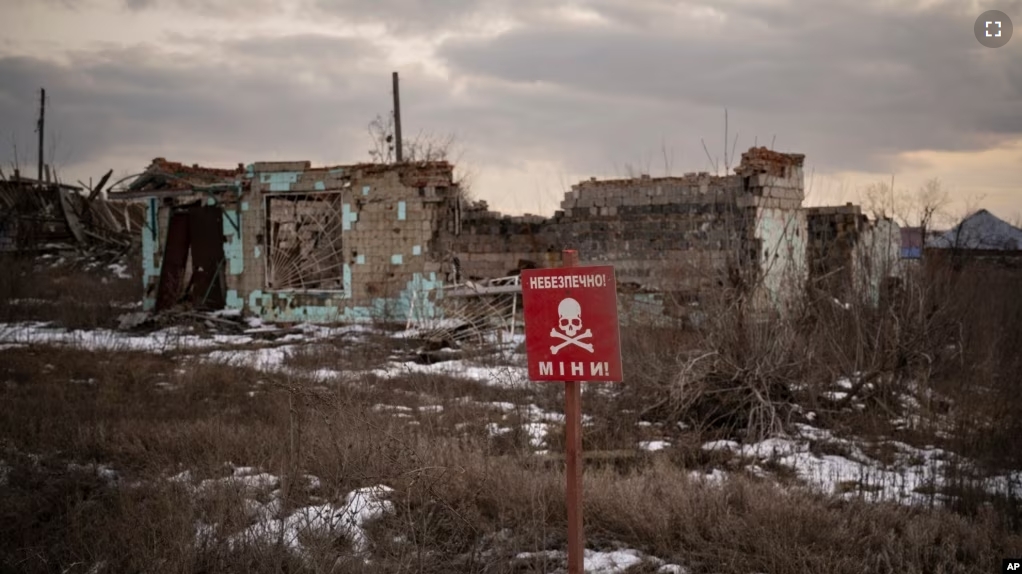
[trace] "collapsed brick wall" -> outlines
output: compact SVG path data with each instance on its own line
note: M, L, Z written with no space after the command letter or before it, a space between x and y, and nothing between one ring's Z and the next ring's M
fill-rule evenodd
M403 316L410 303L410 284L442 283L444 270L443 256L435 241L440 228L453 229L454 205L458 190L452 179L452 167L446 163L390 165L386 166L371 164L312 169L304 162L301 166L258 163L253 168L253 193L258 197L282 199L294 194L334 195L330 208L334 216L326 225L338 243L336 257L341 284L329 287L336 293L322 294L296 293L287 300L287 308L319 307L336 308L342 313L361 315L379 313ZM252 229L249 233L263 249L270 249L263 258L252 257L239 293L250 293L270 290L263 280L267 263L273 260L273 252L263 233ZM260 212L250 219L256 223L265 221L263 202L258 201ZM273 314L291 314L279 303L274 303Z
M276 321L364 321L386 316L405 317L417 292L428 292L444 282L444 260L436 238L441 228L455 230L458 189L452 178L452 165L442 162L390 165L363 164L313 169L309 162L258 162L241 171L191 168L191 176L201 176L197 184L215 183L218 187L197 194L184 182L167 187L166 181L181 182L174 174L165 178L162 169L178 170L179 165L157 159L136 194L149 197L149 212L158 234L144 244L148 309L153 305L170 213L183 205L201 202L222 208L225 261L223 267L227 306Z
M807 253L811 286L838 297L845 297L854 292L864 293L875 299L883 279L896 273L893 265L900 257L901 234L898 225L889 219L870 220L862 211L861 207L850 203L843 206L807 208L806 213L810 240Z
M534 216L510 217L491 212L483 202L463 208L460 235L444 234L444 247L459 259L463 276L469 279L506 276L524 267L546 267L559 265L561 249L578 249L582 262L613 262L617 270L619 283L640 290L674 293L676 300L690 300L702 292L722 285L728 264L748 265L762 260L765 236L762 221L770 212L793 213L800 209L803 196L802 154L782 154L755 147L743 155L735 174L719 177L704 173L692 173L679 177L644 177L605 181L592 180L579 183L566 193L560 209L551 219Z
M868 219L862 212L860 207L849 203L845 206L807 208L807 222L810 239L807 260L810 271L810 281L813 286L838 295L852 284L853 261L854 249L859 240L860 234Z

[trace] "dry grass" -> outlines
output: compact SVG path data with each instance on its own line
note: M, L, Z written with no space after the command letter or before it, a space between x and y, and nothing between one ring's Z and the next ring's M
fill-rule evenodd
M558 559L512 560L517 553L563 548L565 507L561 466L539 464L522 444L500 447L472 428L456 430L458 422L485 421L493 410L457 401L465 395L480 403L507 398L524 405L540 397L514 397L515 389L491 389L453 379L426 376L328 386L269 376L233 366L142 354L58 348L26 348L0 350L0 434L5 442L2 458L11 469L0 491L2 569L25 572L86 571L99 562L109 571L188 571L547 572L558 566ZM993 559L1022 552L1022 541L989 513L967 518L944 512L925 512L859 503L837 503L822 497L789 494L776 487L737 477L721 488L694 482L673 457L645 458L623 468L590 466L586 479L586 516L589 547L609 549L622 545L691 566L694 572L982 572ZM226 489L198 498L162 478L188 468L200 478L224 476L224 462L258 467L287 478L308 472L323 479L317 496L334 501L353 488L381 483L391 486L396 511L371 525L374 561L371 567L351 561L345 540L308 540L309 558L301 561L281 547L230 549L221 538L201 547L194 544L196 521L244 526L239 493ZM108 464L121 474L114 486L87 470L68 470L68 462ZM372 409L378 404L401 404L412 409L410 418ZM301 505L311 494L292 487L286 496L292 506ZM416 410L430 404L447 405L440 413Z
M774 434L796 422L810 422L848 436L881 440L897 440L920 447L937 446L979 462L979 468L948 467L947 481L958 495L956 508L973 516L991 504L1014 529L1020 525L1018 502L985 494L979 486L982 477L1022 469L1022 449L1017 438L1022 429L1022 396L1017 392L1022 381L1022 300L1016 295L1022 269L971 262L957 268L938 264L906 271L901 289L874 300L875 293L864 286L848 286L838 301L831 292L812 289L786 315L760 318L747 309L747 298L739 288L702 306L706 319L699 328L641 326L623 330L625 367L629 377L618 405L626 405L621 419L637 418L666 423L665 430L680 422L698 430L704 438L730 438L751 442ZM844 388L834 386L841 379L846 380Z
M410 374L385 379L358 373L416 353L413 345L377 336L340 338L304 346L286 362L301 373L329 369L343 375L328 381L255 371L179 353L153 354L42 346L0 349L0 490L0 572L479 572L549 572L564 566L558 557L515 560L517 553L564 549L565 507L562 464L535 456L522 426L533 409L560 413L563 397L557 385L500 386L435 374ZM670 450L587 464L585 516L590 549L631 548L688 566L694 573L965 573L989 571L1001 557L1022 555L1017 499L994 499L976 490L974 477L962 467L947 485L959 495L955 512L846 501L794 491L736 473L721 487L690 478L692 468L727 466L724 454L701 449L703 442L750 428L749 414L720 418L721 405L773 406L779 414L796 399L814 407L829 425L867 435L892 434L913 444L938 443L979 459L987 471L1018 467L1018 397L1011 374L1018 372L1019 305L1006 295L986 304L991 287L958 282L954 298L937 300L939 313L894 315L906 336L865 344L891 332L892 319L862 311L854 320L830 307L803 324L749 324L745 336L725 328L743 317L721 313L711 330L641 327L622 329L627 384L590 386L583 402L594 423L584 431L588 450L633 450L638 440L670 438ZM302 560L281 544L231 548L225 534L249 524L241 491L218 487L200 496L166 478L187 470L198 480L227 476L226 463L254 467L281 477L282 502L290 510L315 501L338 502L352 489L377 484L391 485L395 511L369 525L373 562L367 565L352 556L350 541L340 538L302 539L309 554ZM933 404L930 425L892 433L890 397L862 397L869 407L861 411L826 406L819 395L846 368L890 371L891 365L943 396L951 408ZM109 316L7 304L10 298L38 297L60 301L66 281L86 281L87 271L47 271L28 295L25 281L0 281L0 309L6 318L36 318L44 311L67 326L92 327L108 324ZM713 404L694 402L677 385L702 379L703 388L734 388L736 393ZM947 325L959 325L958 352L937 354L947 341L912 338L921 333L945 334ZM196 523L222 524L224 534L197 545ZM929 349L938 360L924 372L916 358L899 364L898 357ZM97 309L109 300L97 278L94 291L75 290ZM545 442L552 453L564 447L560 429L552 423ZM97 474L96 468L69 465L107 464L119 473L115 483ZM321 478L318 490L302 486L305 473ZM771 393L765 402L746 403L751 391ZM491 438L486 426L493 423L511 431ZM787 392L792 381L810 382L807 391ZM709 349L718 353L708 367L698 365ZM656 572L650 562L629 572ZM878 461L893 456L877 447ZM942 439L935 431L959 429Z
M141 297L141 274L136 265L126 265L129 278L120 278L108 268L108 264L118 262L119 258L97 256L87 259L72 258L68 260L58 258L39 261L4 253L0 257L0 323L29 320L53 322L61 326L74 329L87 329L116 326L118 316L126 312L126 306L136 303Z

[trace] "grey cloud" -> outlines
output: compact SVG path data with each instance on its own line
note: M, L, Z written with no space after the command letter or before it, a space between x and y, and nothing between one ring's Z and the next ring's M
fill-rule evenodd
M721 32L705 26L687 25L676 15L676 30L665 24L663 2L616 3L607 0L591 6L624 25L603 28L556 25L518 29L493 40L449 43L441 53L459 74L497 79L523 86L539 83L561 87L575 94L598 94L637 106L657 104L674 108L674 118L697 122L706 109L727 107L754 124L779 124L786 139L816 144L811 154L832 165L883 168L882 155L912 149L972 149L989 143L989 133L1012 138L1022 134L1022 121L1016 111L1022 103L1022 59L1017 58L1018 44L1006 46L999 55L986 52L971 35L974 16L946 4L926 11L885 11L854 3L795 2L784 5L705 4L723 10L727 18ZM526 113L542 104L531 102L520 107ZM597 141L608 142L614 139L609 129ZM672 122L650 118L650 127Z
M123 8L129 11L140 11L171 7L207 17L243 20L256 17L264 17L273 13L284 13L289 4L300 0L127 0L121 0ZM84 2L89 0L47 0L49 1Z
M345 23L363 23L380 24L392 30L407 33L427 34L448 26L456 26L487 8L486 3L479 0L256 0L242 2L237 0L120 0L125 8L132 10L144 10L170 6L211 16L230 17L248 14L266 16L268 12L281 12L290 8L311 18L334 18ZM84 0L45 0L53 2L88 1Z
M324 12L355 21L370 21L393 25L403 28L413 26L417 23L424 28L433 28L435 24L455 21L474 13L481 3L477 0L378 0L371 2L363 2L356 0L315 0L315 6Z
M307 15L387 24L392 32L430 35L495 14L512 15L522 26L491 40L448 41L439 54L451 71L451 84L412 68L401 69L404 134L456 132L473 166L519 168L528 161L553 160L571 174L620 175L625 163L661 172L661 142L674 151L673 172L708 169L701 137L715 156L723 156L723 108L729 108L731 133L740 132L738 152L776 137L778 149L803 152L818 170L898 169L883 160L900 151L979 149L1022 134L1022 61L1019 41L993 52L980 47L971 34L974 16L947 5L911 14L844 2L774 1L664 2L653 0L599 0L582 4L611 22L602 27L583 26L552 17L552 3L455 0L440 3L342 0L321 5ZM385 55L368 42L314 35L234 40L176 35L168 40L204 50L201 57L171 56L155 48L117 48L69 54L69 63L0 56L0 161L7 163L9 130L30 147L38 86L47 86L52 105L49 117L78 169L105 170L113 157L140 168L155 156L198 163L288 159L338 163L367 159L367 121L390 109L390 72ZM153 0L214 11L222 0ZM724 14L722 28L713 17L696 17L712 8ZM1011 0L1003 10L1022 14L1022 0Z
M346 22L378 24L385 27L392 33L424 37L451 31L464 32L476 31L479 24L498 19L512 19L522 22L539 21L558 4L545 0L314 0L308 0L310 9L320 14Z
M64 10L81 13L95 9L107 10L112 7L128 12L137 12L167 8L173 8L194 14L196 16L244 21L251 18L268 16L277 13L284 13L289 6L316 0L0 0L0 4L6 3L18 7L30 5L44 5L51 9Z
M3 3L11 7L23 7L29 5L35 5L42 4L65 9L78 9L93 4L96 0L3 0Z
M216 59L172 57L161 51L135 48L77 55L67 64L20 57L0 57L0 123L3 141L15 136L22 146L21 161L25 163L31 147L39 86L46 86L50 103L47 125L61 133L61 143L71 156L69 169L106 169L95 163L127 156L139 169L157 155L189 162L223 161L234 162L283 157L338 162L363 160L370 145L365 126L375 114L389 109L390 74L360 71L359 64L374 57L374 48L348 40L334 40L322 37L297 37L225 44L223 56L236 65L218 64ZM9 165L12 151L6 140L0 148L0 161ZM283 67L276 49L296 59ZM417 89L428 92L436 88L423 80ZM307 51L299 58L298 49Z

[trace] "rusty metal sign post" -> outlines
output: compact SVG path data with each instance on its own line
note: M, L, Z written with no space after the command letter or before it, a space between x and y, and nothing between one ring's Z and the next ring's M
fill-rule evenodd
M584 566L584 537L582 512L583 470L582 466L581 381L622 382L622 372L617 311L617 295L615 274L613 266L596 266L578 267L578 255L576 250L563 250L562 255L562 268L523 270L521 276L529 380L565 382L566 492L568 520L568 574L582 574Z

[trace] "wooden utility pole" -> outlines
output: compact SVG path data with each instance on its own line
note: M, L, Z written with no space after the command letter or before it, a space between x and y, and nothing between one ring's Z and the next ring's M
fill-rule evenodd
M401 118L400 111L399 84L398 72L392 72L394 117L395 141L395 158L398 163L403 162L402 143Z
M37 179L42 182L44 173L44 129L45 107L46 96L44 88L41 88L40 105L40 112L37 126L38 136L38 174Z

